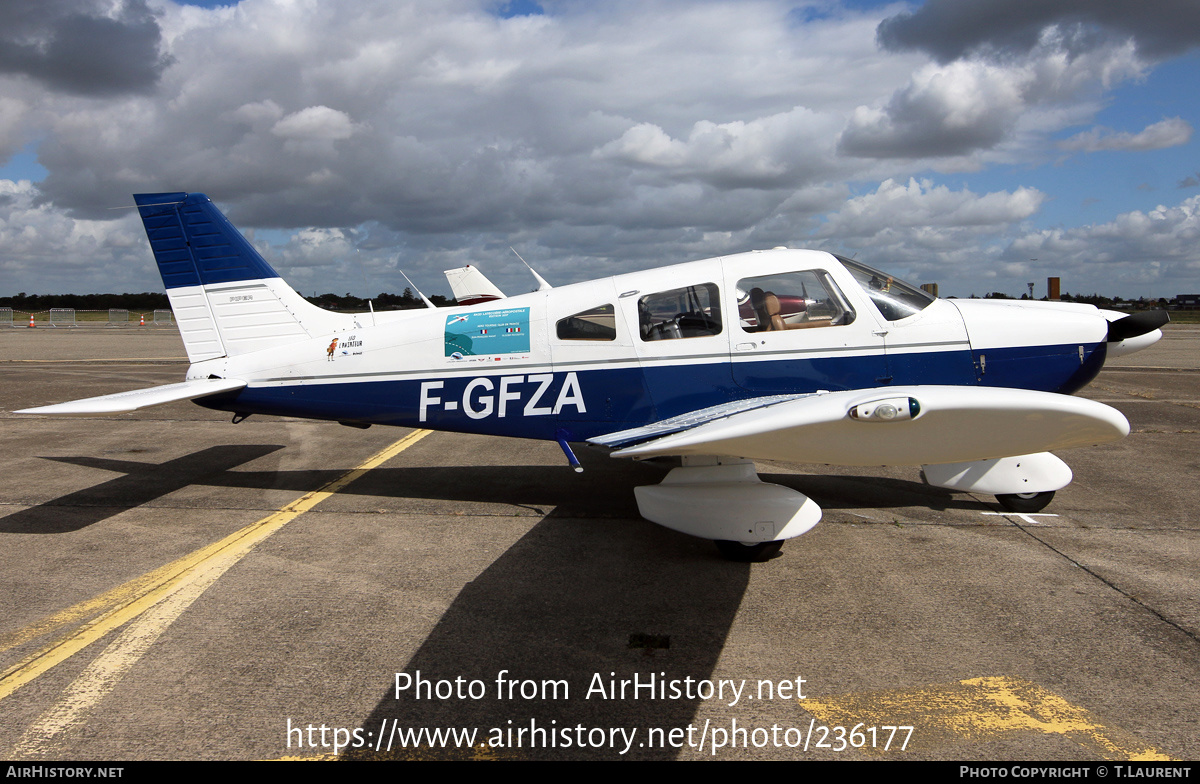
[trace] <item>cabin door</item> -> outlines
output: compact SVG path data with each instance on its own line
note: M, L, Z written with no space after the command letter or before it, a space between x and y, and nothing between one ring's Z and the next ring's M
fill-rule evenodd
M738 387L755 395L787 394L877 387L890 383L885 346L886 329L874 314L857 309L826 268L788 269L786 257L781 262L768 262L755 269L725 266L725 284L729 301L727 313L731 373Z

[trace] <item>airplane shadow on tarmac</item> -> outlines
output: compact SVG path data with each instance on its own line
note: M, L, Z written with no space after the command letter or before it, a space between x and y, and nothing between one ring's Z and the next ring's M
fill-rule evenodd
M302 471L236 471L232 470L285 447L278 445L225 445L211 447L159 464L85 456L50 457L45 459L123 473L118 477L0 518L0 532L48 534L75 531L192 485L311 491L339 477L343 471L318 469ZM619 502L619 506L602 515L638 518L633 493L620 487L658 483L669 466L613 460L590 453L580 455L587 469L582 482L592 490L581 491L581 477L565 467L487 466L377 468L342 492L363 495L508 504L541 511L540 507L556 507L554 515L576 514L596 517L597 507L576 503L581 497ZM949 508L978 508L977 501L915 482L868 476L763 473L761 479L796 489L817 501L824 510L920 506L942 511Z
M710 543L638 520L631 487L660 481L664 468L583 456L583 475L563 474L561 482L546 477L559 469L499 467L480 469L449 468L372 472L346 491L504 501L530 507L545 503L556 507L461 590L414 656L395 664L400 681L387 687L363 726L365 744L343 751L342 759L675 759L691 724L693 741L699 738L703 721L697 717L745 593L755 565L725 562ZM862 496L862 484L839 477L817 477L820 488ZM925 486L884 479L884 497L898 490L929 500ZM806 487L815 477L779 475L770 479ZM476 734L446 737L447 730ZM723 673L720 677L740 679L743 674Z
M670 759L678 755L675 747L645 747L649 728L687 727L701 702L697 698L649 699L645 688L636 700L629 688L621 698L619 680L633 678L678 681L682 690L712 676L747 586L751 566L721 561L711 543L666 530L638 519L631 487L661 481L662 468L582 456L585 473L542 467L466 469L457 468L375 473L350 486L347 492L406 494L510 502L529 508L553 504L555 508L462 589L414 655L396 663L395 671L409 674L414 682L397 697L394 683L387 687L362 728L375 733L370 748L347 749L343 759ZM426 735L401 743L401 734L423 729L475 730L475 737L442 744ZM372 748L380 732L393 733L391 751L385 739L378 752Z
M51 457L46 459L77 465L119 472L123 475L91 487L73 492L0 518L0 533L54 534L76 531L194 484L220 483L222 477L229 476L232 469L283 448L283 445L224 445L210 447L160 464L92 457Z

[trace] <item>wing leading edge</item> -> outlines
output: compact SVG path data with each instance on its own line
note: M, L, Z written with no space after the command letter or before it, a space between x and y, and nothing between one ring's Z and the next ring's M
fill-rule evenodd
M1015 389L917 385L762 398L733 404L725 411L719 406L651 425L591 439L591 443L620 448L612 456L638 458L673 455L715 455L856 466L873 465L918 465L975 461L1118 441L1129 433L1129 423L1119 411L1095 401L1053 393Z
M238 390L247 386L245 381L234 379L194 379L179 383L77 400L59 404L21 410L13 413L61 416L82 416L111 415L127 413L143 408L183 400L195 399Z

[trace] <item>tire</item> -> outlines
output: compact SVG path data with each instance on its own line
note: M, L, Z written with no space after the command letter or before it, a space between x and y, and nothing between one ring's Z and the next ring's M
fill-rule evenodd
M996 499L1005 510L1016 513L1036 513L1045 508L1053 499L1056 491L1046 491L1042 492L1013 494L996 494Z
M739 562L764 562L778 554L783 544L783 540L778 540L748 544L726 540L715 540L715 544L722 555L728 560Z

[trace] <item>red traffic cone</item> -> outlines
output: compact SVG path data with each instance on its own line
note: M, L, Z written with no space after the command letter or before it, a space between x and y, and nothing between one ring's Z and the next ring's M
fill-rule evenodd
M139 326L145 326L145 323L144 314L141 314L140 318L140 322Z
M30 317L30 319L28 327L31 328L36 328L36 325L34 320L34 316L31 312Z

